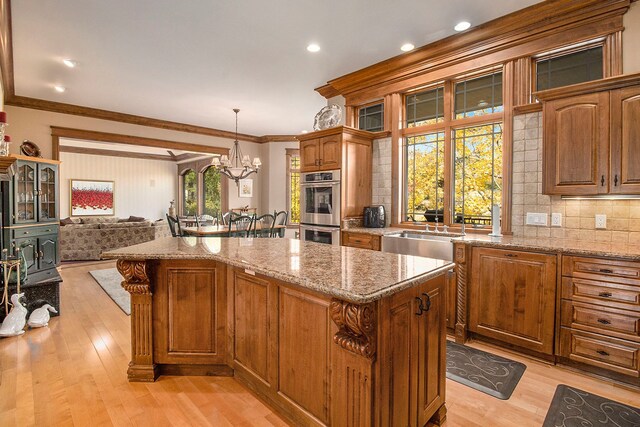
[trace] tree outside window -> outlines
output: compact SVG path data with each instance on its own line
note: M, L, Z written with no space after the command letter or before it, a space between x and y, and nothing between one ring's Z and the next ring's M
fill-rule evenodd
M183 198L182 209L183 210L182 214L186 216L192 216L197 214L197 175L195 171L190 169L183 174L183 183L182 194Z
M208 167L203 173L203 214L212 216L212 217L217 218L220 213L221 215L221 198L222 190L220 173L213 167Z

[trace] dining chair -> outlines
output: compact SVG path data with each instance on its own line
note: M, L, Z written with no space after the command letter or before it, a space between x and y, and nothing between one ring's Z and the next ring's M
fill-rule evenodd
M253 231L252 236L262 238L267 238L274 237L275 216L271 214L265 214L256 218L254 222Z
M236 218L242 216L242 215L232 211L229 211L222 215L221 220L221 225L229 225L229 222L231 218Z
M251 233L252 227L254 227L255 221L255 216L242 215L238 216L229 216L229 221L227 237L249 237Z
M275 226L280 225L284 226L288 225L288 211L282 211L278 212L274 210L274 215L275 219L274 224L274 228L272 232L273 237L281 237L281 238L285 237L286 228L280 228L276 229Z
M179 237L183 236L182 228L178 217L173 217L167 214L166 215L166 216L170 230L172 236L175 237Z

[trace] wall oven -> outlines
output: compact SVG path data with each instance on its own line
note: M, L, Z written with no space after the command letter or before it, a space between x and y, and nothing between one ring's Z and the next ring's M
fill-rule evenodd
M322 225L340 227L340 170L305 173L301 174L300 188L301 192L300 200L301 214L300 220L301 224L312 225Z
M340 228L338 227L322 226L308 225L300 224L300 239L303 241L310 241L335 245L340 245Z

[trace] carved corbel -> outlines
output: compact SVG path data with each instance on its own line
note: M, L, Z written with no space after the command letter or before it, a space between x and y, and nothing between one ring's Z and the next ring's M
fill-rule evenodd
M375 358L376 350L376 308L375 303L357 304L335 299L332 299L330 306L330 311L332 319L339 329L334 336L334 342L346 350L372 360Z
M119 259L116 266L121 275L123 276L124 280L121 285L125 290L131 294L144 295L151 294L150 282L147 273L147 266L146 261L140 261Z

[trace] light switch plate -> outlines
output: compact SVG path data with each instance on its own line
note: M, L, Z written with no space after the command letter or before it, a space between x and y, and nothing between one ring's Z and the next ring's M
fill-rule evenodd
M552 213L551 220L551 226L556 227L561 227L562 225L562 214L560 213Z
M542 226L546 226L547 224L547 217L548 215L544 213L535 213L527 212L526 217L526 224L529 225Z
M607 220L607 216L604 214L596 214L595 217L595 228L598 229L606 229Z

